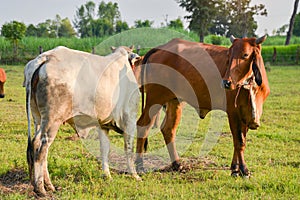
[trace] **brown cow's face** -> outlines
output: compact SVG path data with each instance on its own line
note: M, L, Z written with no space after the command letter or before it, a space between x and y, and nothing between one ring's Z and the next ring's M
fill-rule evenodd
M224 88L229 89L234 89L238 86L242 84L248 77L252 75L252 73L257 74L257 76L260 76L259 69L253 69L253 65L257 66L256 63L256 57L260 55L261 46L260 45L266 38L266 36L258 39L254 38L248 38L238 39L231 37L232 45L229 49L229 65L224 78L223 83ZM259 82L262 78L256 77L256 80Z
M134 70L135 64L135 63L140 61L141 59L141 57L137 54L133 52L134 48L133 44L132 46L128 47L124 46L121 46L127 51L128 55L128 60L133 70ZM116 52L115 51L117 48L113 46L111 48L112 52Z

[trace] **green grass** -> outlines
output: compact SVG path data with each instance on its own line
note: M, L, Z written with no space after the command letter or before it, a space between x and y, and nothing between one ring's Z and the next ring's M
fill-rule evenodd
M74 141L66 140L66 137L73 135L74 131L67 125L62 126L50 150L48 161L50 174L53 184L62 188L53 194L53 198L58 199L299 199L300 193L300 125L299 121L300 113L300 66L283 66L279 67L272 67L268 75L271 89L271 93L264 105L264 111L262 119L262 125L258 131L249 131L247 138L247 146L245 155L248 166L253 175L250 179L236 178L231 178L229 168L233 151L232 138L227 124L222 128L223 133L218 139L217 143L205 158L198 158L205 135L208 129L209 116L204 120L200 120L192 109L187 106L178 134L178 138L186 137L193 143L183 153L182 159L193 166L193 170L184 173L168 173L151 172L142 176L144 182L137 182L125 174L119 174L116 170L112 171L113 180L108 181L101 178L101 165L95 156L91 154L81 141ZM6 85L6 97L0 101L0 199L34 199L27 174L26 154L27 140L27 126L25 110L25 91L22 87L23 75L23 66L0 66L6 69L8 79ZM150 139L150 151L161 148L162 152L167 153L162 137L157 130L153 130ZM112 132L112 141L115 146L122 146L122 137Z

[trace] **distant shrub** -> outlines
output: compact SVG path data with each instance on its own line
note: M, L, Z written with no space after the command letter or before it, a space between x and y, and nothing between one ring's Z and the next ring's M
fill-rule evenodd
M283 64L288 65L292 65L299 64L300 55L300 44L298 45L278 46L264 46L263 44L262 51L262 55L265 63L268 62L272 64L273 65L281 65ZM274 54L274 51L276 51L276 54Z
M217 45L221 45L222 43L222 37L214 35L213 36L212 34L211 39L212 44Z

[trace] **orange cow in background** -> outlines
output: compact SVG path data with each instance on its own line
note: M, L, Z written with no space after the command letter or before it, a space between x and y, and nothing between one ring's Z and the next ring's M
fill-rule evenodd
M4 98L5 95L4 90L4 84L6 81L6 74L4 70L5 69L0 68L0 98Z

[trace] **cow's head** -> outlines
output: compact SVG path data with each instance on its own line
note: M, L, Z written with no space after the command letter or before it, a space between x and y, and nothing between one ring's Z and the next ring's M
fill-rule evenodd
M133 52L134 48L134 45L133 45L129 47L125 46L122 46L122 48L123 48L127 51L128 55L128 60L133 70L135 70L135 63L141 60L142 58L137 54ZM115 51L117 48L113 46L111 48L112 52L116 52Z
M265 67L263 61L261 54L261 44L266 40L267 36L265 36L258 38L236 38L232 36L230 38L232 45L229 49L229 64L225 75L223 79L223 88L232 90L243 84L243 82L253 74L254 74L256 84L260 86L262 83L261 69Z
M0 98L4 98L5 96L4 89L4 85L6 80L6 76L5 72L1 67L0 69Z

